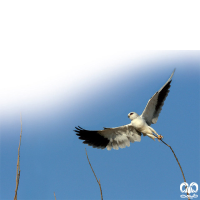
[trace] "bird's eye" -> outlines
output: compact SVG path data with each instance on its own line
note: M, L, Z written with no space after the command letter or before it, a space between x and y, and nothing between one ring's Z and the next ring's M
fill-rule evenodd
M130 113L131 116L133 113Z

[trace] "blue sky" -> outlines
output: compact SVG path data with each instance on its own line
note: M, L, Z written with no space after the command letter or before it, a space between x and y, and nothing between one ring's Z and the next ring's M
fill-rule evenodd
M20 127L20 112L22 116L23 128L21 146L20 163L21 173L18 192L18 199L28 200L41 199L54 199L54 191L57 199L100 199L99 187L91 170L85 154L85 146L97 176L101 181L104 199L181 199L180 184L184 181L178 165L170 149L162 143L142 136L141 142L131 143L130 147L111 151L95 149L84 144L78 138L73 131L77 125L90 130L98 130L104 127L115 127L130 123L127 116L129 112L134 111L141 114L150 98L168 79L175 67L176 69L171 85L170 92L165 102L157 123L151 126L159 133L164 136L164 141L172 146L181 164L188 183L194 182L200 184L200 61L200 51L0 51L0 58L1 73L0 78L0 90L1 94L0 107L0 199L13 199L16 181L17 152L19 143Z

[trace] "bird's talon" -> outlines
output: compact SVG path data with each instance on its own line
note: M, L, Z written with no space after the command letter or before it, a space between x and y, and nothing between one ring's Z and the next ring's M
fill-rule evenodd
M163 137L162 135L158 135L158 139L159 143L160 141Z

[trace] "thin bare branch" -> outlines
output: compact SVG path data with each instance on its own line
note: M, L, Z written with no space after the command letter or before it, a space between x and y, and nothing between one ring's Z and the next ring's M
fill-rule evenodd
M176 155L171 146L166 143L161 139L160 139L165 145L169 147L174 155L175 158L179 166L182 173L182 175L185 183L186 181L186 180L181 166ZM188 200L190 200L190 199L187 186L185 184L185 190L186 188Z
M89 159L86 148L85 148L87 159L90 166L95 177L100 189L101 196L101 200L103 200L102 188L101 187L100 179L98 180L96 175L89 160Z
M17 167L16 180L16 184L15 193L14 200L17 200L17 193L19 184L20 172L20 149L21 143L22 129L22 118L20 114L21 129L20 136L19 147L18 148L18 152Z
M54 195L55 199L56 200L56 196L54 191Z

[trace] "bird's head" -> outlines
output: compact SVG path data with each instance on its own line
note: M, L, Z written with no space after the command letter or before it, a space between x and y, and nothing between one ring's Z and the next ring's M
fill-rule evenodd
M139 115L138 114L134 112L130 112L128 115L128 117L131 121L138 117Z

